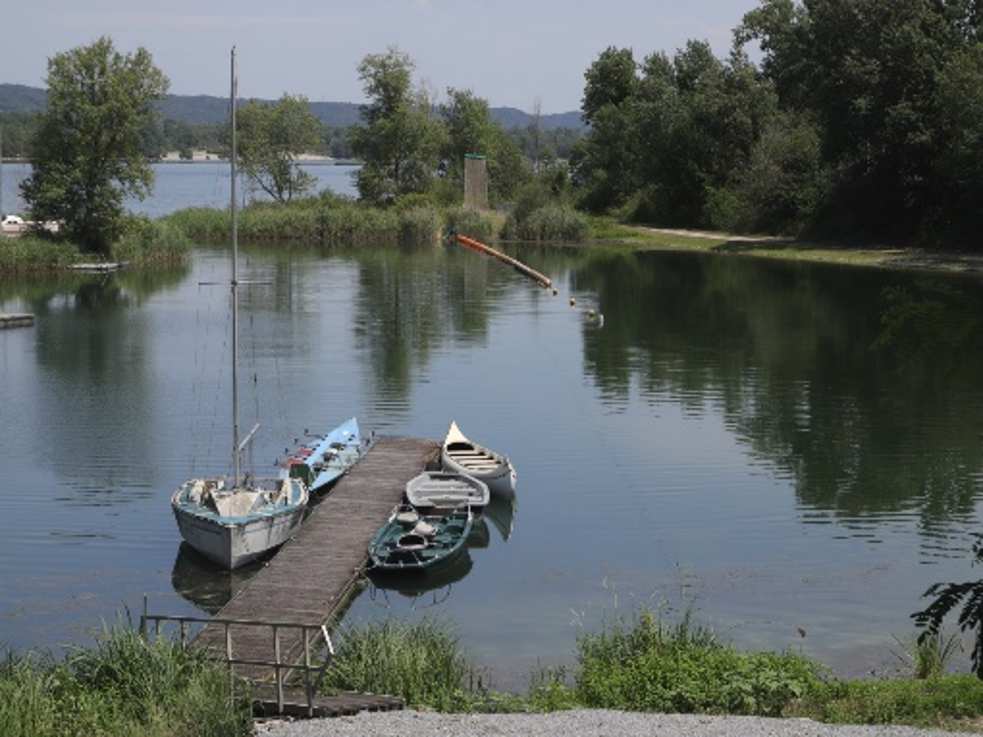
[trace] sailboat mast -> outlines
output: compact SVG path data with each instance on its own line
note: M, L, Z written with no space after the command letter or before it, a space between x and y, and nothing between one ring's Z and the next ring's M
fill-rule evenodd
M237 238L237 195L236 191L237 175L236 116L237 84L235 46L231 53L231 102L230 119L231 123L230 140L231 178L231 238L232 260L231 272L232 356L232 405L234 489L240 486L241 470L239 440L238 385L237 305L238 267Z

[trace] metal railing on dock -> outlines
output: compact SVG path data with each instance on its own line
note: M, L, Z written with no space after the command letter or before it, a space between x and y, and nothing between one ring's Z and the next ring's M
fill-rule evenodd
M229 669L230 677L235 678L237 666L262 668L274 672L274 703L278 714L285 714L288 706L297 706L296 701L290 702L284 697L289 687L287 681L292 674L298 672L302 675L305 699L301 706L308 717L314 717L317 710L317 692L335 652L327 627L284 622L273 622L219 618L144 614L141 618L140 632L148 636L148 624L152 623L154 637L160 636L162 624L166 622L177 623L180 641L183 646L188 646L188 625L197 624L223 627L225 644L224 659ZM233 642L233 627L268 629L274 656L272 660L236 658ZM282 654L280 634L282 630L299 630L304 646L304 658L302 663L284 661ZM312 663L312 645L321 640L327 650L320 665Z

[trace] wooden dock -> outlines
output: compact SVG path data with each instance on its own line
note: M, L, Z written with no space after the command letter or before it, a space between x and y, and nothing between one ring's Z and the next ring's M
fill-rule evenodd
M30 313L0 313L0 329L4 328L23 327L28 327L34 325L34 315Z
M276 673L269 663L302 663L310 657L307 630L289 624L316 628L337 624L363 576L368 559L367 549L370 539L402 498L406 483L436 457L440 446L438 441L391 437L378 438L362 459L313 510L299 531L214 618L218 621L281 623L273 637L269 626L207 623L192 642L204 647L218 659L226 659L229 649L236 661L263 665L246 665L244 674L253 682L273 682ZM355 694L347 700L336 696L329 711L339 714L366 708L384 708L378 698ZM386 708L401 708L401 701L391 698Z

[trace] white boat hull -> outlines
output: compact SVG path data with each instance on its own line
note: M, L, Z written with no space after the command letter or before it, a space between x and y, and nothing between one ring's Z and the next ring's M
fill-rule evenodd
M274 550L286 542L298 531L305 514L309 494L300 480L279 481L289 486L290 495L273 504L262 505L254 511L225 516L203 498L195 499L190 490L195 483L194 479L181 486L172 497L172 507L179 530L184 540L197 551L224 569L233 570ZM242 490L232 493L251 494L255 492Z

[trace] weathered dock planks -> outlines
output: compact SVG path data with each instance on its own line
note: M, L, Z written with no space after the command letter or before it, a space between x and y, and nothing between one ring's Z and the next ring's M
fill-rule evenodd
M402 498L406 483L420 472L438 453L440 445L437 441L392 437L384 437L377 440L361 460L313 510L297 535L283 547L259 573L214 617L218 620L240 620L291 623L315 626L334 623L339 619L361 577L367 561L367 546L372 536ZM231 625L233 658L251 662L272 662L277 659L269 628ZM303 662L305 645L301 631L285 628L279 632L279 662ZM225 627L217 624L207 624L193 642L214 652L217 658L224 658L226 651ZM272 680L273 668L250 668L247 673L252 680Z

